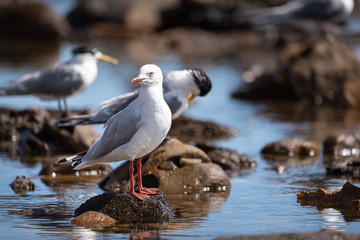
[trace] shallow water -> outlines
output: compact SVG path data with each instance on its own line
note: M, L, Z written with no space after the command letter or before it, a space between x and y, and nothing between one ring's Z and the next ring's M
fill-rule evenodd
M24 163L15 155L0 152L0 173L2 180L0 187L0 234L3 239L76 239L80 238L93 239L126 239L135 234L166 239L211 239L221 236L226 236L297 232L315 232L324 229L334 229L360 234L360 216L350 217L335 209L327 209L319 210L315 207L301 206L297 201L296 192L324 187L328 190L337 191L346 182L346 178L333 178L326 176L322 159L289 165L282 175L273 169L278 163L263 159L259 152L264 145L273 141L296 137L321 143L329 134L347 130L359 124L359 112L354 110L344 111L335 111L325 106L314 107L288 102L255 102L236 100L229 97L241 82L241 70L250 63L237 59L183 59L173 54L160 55L139 52L135 55L130 52L129 45L118 40L94 40L93 45L119 59L120 63L117 67L104 63L99 63L99 74L95 83L86 91L67 100L72 109L93 108L98 110L99 102L133 89L128 82L138 73L138 67L147 61L158 64L164 72L189 67L201 67L213 81L213 89L206 97L198 98L185 114L196 119L213 121L236 129L239 135L228 140L214 141L218 145L244 153L254 158L259 165L253 170L245 170L228 173L231 177L231 191L224 194L211 193L188 195L172 195L167 197L175 215L165 230L138 234L135 230L124 229L117 231L95 231L71 225L74 210L85 200L103 192L96 186L98 179L71 184L64 182L44 182L37 176L42 166L42 162ZM53 62L42 59L32 61L16 62L0 61L0 85L24 74L52 64ZM0 101L0 107L23 109L29 107L57 108L57 103L41 101L34 97L2 97ZM36 190L23 196L15 194L8 185L18 176L28 176L36 184ZM74 43L63 43L58 49L45 58L63 60L68 59ZM47 216L35 217L17 215L12 212L30 208L46 208ZM101 134L103 126L93 126ZM360 186L359 180L352 182ZM115 167L122 163L114 163ZM138 58L142 53L144 58Z

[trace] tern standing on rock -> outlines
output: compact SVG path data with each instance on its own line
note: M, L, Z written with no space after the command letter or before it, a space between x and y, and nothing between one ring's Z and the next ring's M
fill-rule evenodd
M80 93L90 86L95 80L98 72L97 65L97 61L104 61L116 64L119 62L115 59L102 53L95 48L91 48L87 46L80 46L72 50L73 55L72 59L64 63L57 63L51 68L27 74L20 78L12 82L10 82L8 86L0 87L0 96L9 95L33 95L38 97L43 100L58 100L58 107L61 112L61 98L64 102L64 106L63 113L67 113L66 97L68 97Z
M172 71L164 74L163 91L164 98L172 113L172 119L178 118L188 107L190 102L197 96L204 96L211 90L212 84L205 72L199 69L186 69L182 70ZM74 126L81 124L92 124L105 123L109 118L129 105L132 101L138 97L139 90L135 90L135 91L120 95L105 101L101 103L101 111L92 114L80 115L67 118L59 119L56 124L57 126L62 127Z
M158 66L151 64L147 64L141 68L138 76L131 81L131 84L139 83L141 87L137 98L124 109L113 116L104 124L105 130L102 136L91 146L87 152L61 160L58 162L70 161L74 167L75 170L82 169L101 162L111 162L125 160L130 160L129 168L130 178L130 193L134 196L141 200L149 196L147 194L156 194L156 189L150 189L142 187L141 170L141 160L143 156L151 152L160 145L166 136L171 126L171 112L163 97L162 85L163 77L161 70ZM138 193L134 190L133 161L137 158L138 186Z

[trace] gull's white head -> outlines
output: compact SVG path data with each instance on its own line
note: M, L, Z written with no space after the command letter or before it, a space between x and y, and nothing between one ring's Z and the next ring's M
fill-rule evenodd
M163 78L162 72L160 68L157 66L153 64L147 64L143 66L142 66L139 71L139 75L131 81L131 84L138 83L140 83L141 86L151 86L155 85L162 84Z

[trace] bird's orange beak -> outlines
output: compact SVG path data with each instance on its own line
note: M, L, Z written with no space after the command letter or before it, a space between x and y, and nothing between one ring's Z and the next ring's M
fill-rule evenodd
M135 77L131 82L131 84L137 83L142 81L146 78Z
M118 63L118 60L114 58L104 54L102 54L98 60L111 63L115 65L119 64Z

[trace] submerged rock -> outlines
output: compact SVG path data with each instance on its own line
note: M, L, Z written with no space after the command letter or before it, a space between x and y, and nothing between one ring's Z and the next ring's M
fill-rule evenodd
M324 154L333 156L334 158L341 157L347 157L351 156L356 157L360 157L360 128L358 127L346 132L329 136L324 140L323 145L323 150Z
M278 174L283 174L287 169L289 167L297 167L301 166L312 165L318 159L320 151L320 147L316 143L299 139L286 139L267 144L261 151L263 158L268 161L274 171L275 170Z
M49 159L43 166L39 173L39 175L44 176L57 177L66 175L79 176L102 176L108 174L112 169L110 165L106 163L101 163L79 170L73 170L74 167L68 162L65 162L59 163L60 160L64 158L64 156L57 156L59 157L54 157Z
M360 210L360 188L352 184L351 182L347 181L339 192L333 192L325 190L319 187L318 190L304 191L297 193L297 201L303 205L317 206L323 208L328 208L349 209L353 209Z
M71 222L73 224L84 227L92 229L98 229L100 230L107 226L111 226L117 222L116 220L100 212L94 211L88 211L74 218Z
M216 146L211 144L199 143L195 145L198 147L206 153L210 158L213 163L217 164L225 170L251 169L255 168L257 165L256 161L250 157L244 154L234 151Z
M288 158L290 157L295 158L302 159L310 157L318 158L320 151L320 147L316 143L299 139L288 139L286 140L282 140L267 144L261 151L261 154L266 158L274 158L282 156Z
M172 212L168 205L167 197L159 190L158 193L141 201L129 193L113 194L115 193L105 193L96 196L88 200L75 210L75 217L89 211L96 211L104 214L114 219L120 223L145 223L168 222L172 216Z
M253 71L249 71L244 74L245 85L241 86L240 89L233 93L233 97L243 99L275 99L300 100L318 105L325 103L330 104L335 107L347 106L350 107L360 107L360 96L355 90L360 82L360 62L355 54L348 47L333 39L324 40L318 39L303 42L294 46L291 46L283 50L278 60L271 65L265 68L254 67Z
M32 208L32 209L14 210L9 211L9 214L17 215L30 216L34 217L47 216L52 215L46 209L42 208Z
M327 175L334 176L340 176L360 179L360 128L357 127L347 132L332 135L327 137L324 141L323 146L324 158L324 162L326 166L326 171Z
M195 193L213 191L228 191L230 187L230 182L228 177L221 167L212 163L208 156L200 149L190 145L184 144L175 139L171 139L165 141L156 149L143 159L142 176L143 174L143 185L147 187L157 187L166 193ZM127 162L117 168L102 180L99 184L101 189L114 192L129 191L129 174L128 172L129 162Z
M28 178L24 176L21 177L17 176L15 180L10 184L10 186L13 190L15 193L20 194L25 194L29 191L34 191L35 189L35 184Z
M360 179L360 159L355 160L350 158L351 159L347 158L342 161L343 162L334 163L330 166L326 167L326 174L329 176L339 176L354 179Z
M233 129L228 127L222 126L216 123L208 121L200 121L188 117L182 116L173 121L171 128L169 132L169 136L174 136L183 141L188 141L203 142L216 139L227 139L236 136L237 132Z

